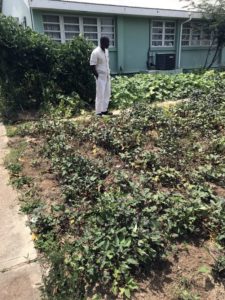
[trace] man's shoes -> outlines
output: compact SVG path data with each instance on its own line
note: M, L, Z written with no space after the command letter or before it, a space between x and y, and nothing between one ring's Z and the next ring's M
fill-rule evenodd
M108 111L104 111L106 112L102 112L102 115L113 115L113 113Z
M102 117L103 113L97 113L96 116L98 117Z

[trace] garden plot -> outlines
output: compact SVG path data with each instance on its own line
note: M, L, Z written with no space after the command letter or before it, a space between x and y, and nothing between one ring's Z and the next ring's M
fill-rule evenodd
M30 224L37 249L43 254L49 265L49 273L45 279L46 291L49 299L118 299L123 297L137 299L224 299L225 295L224 287L225 267L224 253L225 237L225 212L224 207L225 175L225 101L222 88L218 84L209 94L199 93L189 101L180 103L173 107L154 107L142 102L118 116L101 118L92 117L79 122L75 121L43 118L40 122L19 126L16 134L29 145L21 158L8 165L12 178L12 183L21 189L22 210L30 215Z

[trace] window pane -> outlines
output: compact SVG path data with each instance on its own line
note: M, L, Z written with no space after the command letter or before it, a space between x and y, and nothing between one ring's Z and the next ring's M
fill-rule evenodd
M155 34L160 33L162 34L163 30L162 28L153 28L152 31L152 33L157 33Z
M159 21L153 21L152 26L155 27L163 27L163 22Z
M52 39L56 41L60 41L61 43L60 23L59 25L59 16L47 15L43 15L43 23L44 33Z
M159 35L153 34L152 37L153 40L162 40L162 35Z
M109 25L113 26L114 24L114 19L110 18L101 18L101 24L104 25Z
M58 24L44 24L44 30L53 31L60 31L60 25Z
M60 39L61 37L61 36L60 32L46 32L45 34L49 36L50 38L55 39Z
M200 36L192 36L191 46L192 45L196 46L194 45L200 45Z
M152 41L152 46L162 46L162 41Z
M210 32L205 30L204 30L202 34L202 39L205 40L210 40L211 36Z
M174 46L174 41L165 41L164 44L164 46Z
M105 36L109 38L110 41L115 39L114 34L106 33L108 34L101 34L101 36Z
M112 27L101 27L101 32L108 32L109 33L114 32L114 28Z
M182 40L186 40L185 41L189 40L190 36L188 35L182 35Z
M191 27L191 23L187 23L183 25L183 29L189 29Z
M199 30L193 29L192 31L192 35L199 35L200 36L201 35L201 31Z
M216 45L217 43L217 39L215 37L214 38L212 34L211 41L212 45Z
M174 35L165 35L165 40L172 40L173 42L174 38Z
M201 40L201 44L202 46L206 46L210 45L210 40Z
M84 32L97 32L97 26L84 26Z
M182 46L189 46L189 41L184 41L183 39L182 44Z
M165 27L174 28L175 27L175 23L173 22L165 22Z
M86 25L90 24L93 25L97 24L97 18L83 18L83 23Z
M183 34L190 34L190 29L184 29L182 30Z
M65 30L66 31L72 31L79 32L79 25L66 25L64 26Z
M92 40L98 40L98 36L97 33L84 33L84 37L89 39Z
M175 32L175 30L173 29L167 29L166 27L165 32L167 34L174 34Z
M66 40L71 39L75 37L79 36L79 33L71 33L67 32L66 34L65 32L65 38L68 39Z
M65 16L64 19L64 23L79 24L79 18L77 17L69 16Z
M46 23L50 22L55 23L59 23L59 16L45 15L43 15L43 22L48 22Z

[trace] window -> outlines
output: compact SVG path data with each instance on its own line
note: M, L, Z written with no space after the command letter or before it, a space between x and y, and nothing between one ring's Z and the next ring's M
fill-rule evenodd
M77 17L69 16L65 16L63 17L64 31L65 37L65 41L69 41L70 40L74 37L79 36L80 31L79 18Z
M44 15L43 18L43 25L45 34L47 35L54 40L58 42L62 41L61 40L60 23L60 21L59 16L48 15Z
M153 21L152 26L152 46L157 47L173 47L175 43L175 22L171 21Z
M83 18L83 29L84 37L88 39L93 42L93 43L97 45L98 43L98 19L96 18Z
M208 46L215 42L214 40L213 42L213 35L203 24L197 23L187 23L183 25L182 36L182 46Z
M112 18L102 18L100 19L101 25L101 36L107 36L110 40L110 44L111 46L115 46L115 29L114 19Z
M115 23L113 18L109 17L99 18L101 17L89 17L71 16L43 15L43 21L44 33L54 40L60 42L65 42L69 41L80 34L83 34L84 37L91 41L96 45L98 45L102 36L107 36L110 40L110 46L113 47L115 46Z

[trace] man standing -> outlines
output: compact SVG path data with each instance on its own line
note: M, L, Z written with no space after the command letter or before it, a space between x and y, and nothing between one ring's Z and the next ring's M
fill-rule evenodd
M109 43L109 38L107 37L101 37L100 42L100 46L94 49L91 55L90 62L91 68L94 75L96 79L96 94L95 105L96 115L100 116L105 115L109 115L112 113L108 112L108 107L111 94L110 70L109 67L109 55L108 51Z

